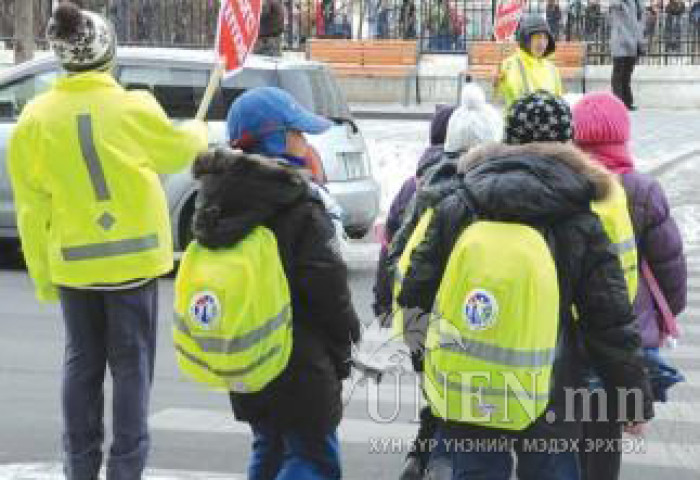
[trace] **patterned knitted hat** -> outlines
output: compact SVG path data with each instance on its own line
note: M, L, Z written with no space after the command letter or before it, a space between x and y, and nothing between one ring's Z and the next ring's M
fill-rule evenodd
M54 11L47 28L47 38L51 47L62 66L69 72L81 72L91 70L100 70L108 67L114 58L116 46L116 36L110 24L98 14L80 9L71 2L61 2Z
M524 144L536 142L566 142L572 140L573 136L572 114L569 105L561 98L543 90L538 90L519 99L511 106L506 117L505 144Z

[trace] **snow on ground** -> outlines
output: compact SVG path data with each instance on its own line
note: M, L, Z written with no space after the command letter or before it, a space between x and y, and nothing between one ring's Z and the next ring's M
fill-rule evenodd
M372 162L373 174L382 187L380 219L385 216L394 197L406 179L414 175L416 166L419 159L429 142L429 121L366 120L359 120L358 124L364 136Z

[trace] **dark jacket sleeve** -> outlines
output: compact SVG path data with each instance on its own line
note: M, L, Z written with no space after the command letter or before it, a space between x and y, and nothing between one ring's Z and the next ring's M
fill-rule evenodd
M339 250L332 223L322 206L314 202L303 225L298 226L300 234L294 247L295 253L293 261L295 289L299 304L309 309L302 316L307 324L322 334L328 341L330 353L341 376L347 376L352 343L358 342L360 338L360 322L353 306L348 283L348 272Z
M581 266L577 269L573 264L568 271L577 272L574 287L574 302L578 315L584 343L589 358L596 371L602 378L608 394L619 398L619 388L641 393L641 403L637 402L634 393L625 397L626 419L631 420L649 419L653 417L652 395L644 364L640 338L620 263L599 219L592 214L581 214L571 223L570 234L558 248L569 248L569 258Z
M681 235L677 225L670 213L668 201L662 188L656 180L652 180L644 193L643 206L643 225L639 234L639 244L641 256L646 259L659 284L674 315L681 313L686 308L687 284L687 268Z
M390 318L390 314L393 306L393 275L389 265L388 254L388 246L401 226L406 210L414 195L416 190L416 181L413 176L406 181L392 202L387 218L385 226L385 237L383 240L377 267L375 283L373 288L374 296L373 310L376 317Z
M469 219L469 211L463 197L457 193L445 198L436 208L435 214L427 229L424 240L416 247L411 256L409 269L404 279L398 301L399 306L403 309L407 344L413 352L422 352L430 313L446 267L450 254L457 239Z

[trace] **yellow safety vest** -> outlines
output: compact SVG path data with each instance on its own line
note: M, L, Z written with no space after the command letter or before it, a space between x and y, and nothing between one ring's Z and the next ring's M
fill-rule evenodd
M501 71L504 76L497 88L504 98L506 111L517 100L523 96L538 90L545 90L560 96L564 93L559 73L554 63L545 58L537 58L519 48L517 51L502 62Z
M611 194L604 200L592 202L592 209L599 217L610 240L613 244L620 260L628 289L630 301L634 302L638 287L638 259L635 236L629 212L626 193L619 181L614 181Z
M422 216L413 231L397 263L394 279L393 290L392 333L393 338L401 338L404 334L404 320L402 312L397 300L401 291L403 281L410 265L411 256L416 247L421 243L434 214L434 208L429 208Z
M518 431L527 427L543 414L550 397L551 380L559 320L559 292L554 259L541 233L525 225L487 221L478 221L465 229L451 253L436 299L434 317L428 328L424 388L433 413L443 419L488 427Z
M243 393L258 392L279 375L286 368L292 348L292 314L288 284L279 256L277 243L273 233L265 227L256 227L246 238L233 247L214 250L205 249L195 241L190 244L183 256L175 283L175 313L173 336L179 368L187 377L213 388Z
M38 97L25 107L9 142L8 163L14 194L18 228L25 257L40 300L56 300L54 284L70 286L126 282L134 279L155 277L171 271L173 263L171 230L166 199L158 175L177 172L188 166L207 145L206 124L199 122L174 127L152 95L142 92L126 92L108 73L88 72L59 79L50 91Z

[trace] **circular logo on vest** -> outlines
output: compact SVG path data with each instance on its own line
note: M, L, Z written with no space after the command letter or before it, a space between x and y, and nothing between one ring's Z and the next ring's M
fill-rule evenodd
M201 327L207 329L211 329L219 318L221 311L220 303L217 297L213 292L207 291L195 293L192 297L189 310L190 318Z
M467 294L464 306L464 314L467 325L471 330L484 330L492 327L496 323L498 312L498 304L493 294L485 290L475 289Z

